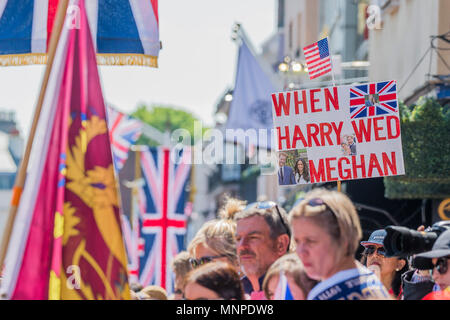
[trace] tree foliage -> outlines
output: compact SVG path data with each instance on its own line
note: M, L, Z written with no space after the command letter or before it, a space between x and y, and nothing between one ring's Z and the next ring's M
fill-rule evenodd
M199 121L194 115L177 107L158 105L153 105L149 107L145 105L140 105L135 112L132 113L132 116L148 124L162 132L166 132L167 131L172 132L178 129L186 129L190 133L192 145L194 141L194 125L195 121ZM158 146L157 142L143 135L142 134L137 143L152 146ZM207 128L203 128L204 131Z
M434 198L438 199L450 197L450 111L448 106L442 106L434 99L422 97L417 104L407 108L404 104L400 104L401 126L403 153L406 174L404 176L386 177L384 180L386 197L393 199L407 199Z

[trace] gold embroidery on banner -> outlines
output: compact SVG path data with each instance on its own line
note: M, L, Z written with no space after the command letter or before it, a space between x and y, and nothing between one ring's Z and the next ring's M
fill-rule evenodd
M49 291L48 296L49 300L60 300L61 298L61 281L53 270L50 271L49 286Z
M96 54L97 65L129 66L145 66L158 68L158 57L149 55L137 54ZM0 66L17 66L39 64L46 64L48 58L46 53L30 53L26 54L0 55Z
M127 285L118 291L113 289L110 281L113 258L116 258L126 271L126 259L120 225L117 220L115 208L118 206L117 189L112 163L106 168L96 165L93 170L85 171L85 154L83 149L98 135L107 134L107 128L105 120L93 115L89 120L85 121L85 130L81 129L73 144L67 152L67 180L66 187L81 199L92 210L96 225L104 241L110 252L110 256L107 262L107 269L105 273L91 254L85 250L86 239L82 240L74 254L72 264L78 265L81 258L87 261L101 280L105 289L104 297L98 293L94 295L91 287L81 281L80 290L87 299L118 299L129 296L129 292L123 292ZM80 223L80 218L75 215L77 209L72 207L70 203L64 203L64 213L66 220L66 225L63 242L66 245L70 237L78 235L79 231L75 227Z

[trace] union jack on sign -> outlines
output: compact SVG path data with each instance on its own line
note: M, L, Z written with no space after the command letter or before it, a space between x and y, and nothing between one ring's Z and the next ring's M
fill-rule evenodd
M350 111L351 119L375 116L390 114L394 114L398 112L398 107L396 87L396 80L388 81L354 86L350 88Z
M181 154L181 159L177 165L172 161L170 149L166 148L152 148L141 151L141 163L142 177L145 182L139 188L139 214L139 229L133 228L126 217L122 217L126 245L128 254L130 279L139 282L142 286L153 285L158 285L164 288L170 294L174 284L173 273L171 269L171 264L173 257L185 248L184 243L187 225L186 221L187 217L184 213L187 194L186 185L189 181L191 151L186 147ZM134 226L138 225L135 220Z

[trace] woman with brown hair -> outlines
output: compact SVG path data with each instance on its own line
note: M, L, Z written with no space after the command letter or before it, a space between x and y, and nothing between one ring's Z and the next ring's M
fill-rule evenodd
M184 298L188 300L245 300L244 291L238 274L235 268L224 262L218 261L203 265L191 271L187 276L186 284L184 292Z
M280 284L282 273L286 278L288 287L293 300L305 300L308 294L317 283L317 281L308 277L305 271L303 264L296 253L290 253L281 257L271 265L265 276L263 284L263 290L268 300L280 299L280 297L276 297L276 291Z
M299 158L296 162L295 164L294 171L295 180L297 184L306 184L310 182L309 169L306 159L302 158Z
M402 274L408 271L409 265L406 258L402 257L386 257L386 253L384 247L384 239L387 233L384 229L379 229L372 233L367 241L362 241L361 244L365 249L362 254L361 263L366 266L376 274L390 294L396 299L400 299L402 294L401 279Z

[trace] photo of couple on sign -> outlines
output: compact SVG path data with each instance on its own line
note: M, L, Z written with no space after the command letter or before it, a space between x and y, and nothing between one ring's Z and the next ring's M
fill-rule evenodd
M356 155L356 139L354 134L348 134L341 137L341 150L343 155L346 156Z
M310 183L310 178L308 160L307 156L306 149L298 149L300 150L295 150L280 152L278 154L278 181L279 185L285 185L306 184Z

